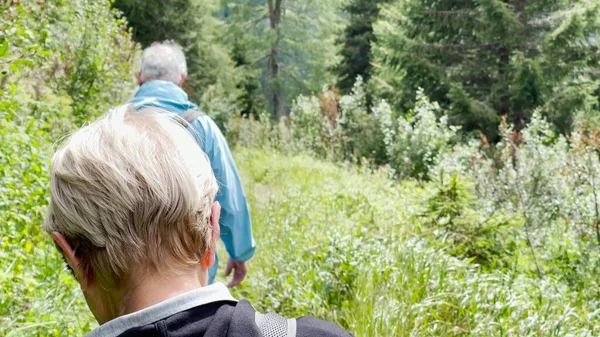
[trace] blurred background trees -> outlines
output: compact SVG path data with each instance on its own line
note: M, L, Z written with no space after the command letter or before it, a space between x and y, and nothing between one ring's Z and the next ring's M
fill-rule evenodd
M187 88L202 105L206 107L206 99L215 100L206 94L212 91L220 100L219 108L224 108L223 96L227 97L228 109L247 115L256 114L266 106L274 117L281 117L289 113L293 99L300 95L320 91L324 84L335 83L335 78L329 69L337 63L337 49L334 42L342 26L340 0L330 1L293 1L281 0L247 1L211 1L189 0L159 1L118 0L113 5L127 17L133 32L133 38L144 46L156 41L171 39L185 47L189 65L190 79Z
M375 57L377 93L389 100L398 111L406 111L414 106L414 93L421 86L426 95L450 110L451 123L461 125L464 131L481 131L488 136L495 137L499 121L504 116L519 130L525 126L536 108L541 108L545 115L563 132L569 132L576 116L587 118L592 110L598 111L598 72L599 59L597 34L598 30L598 1L542 0L532 1L510 0L459 1L437 0L398 0L384 7L374 32L377 38Z
M113 4L127 19L133 30L133 38L143 46L170 38L185 46L191 78L186 88L200 105L224 124L232 115L258 116L266 108L275 119L288 115L298 95L318 94L326 86L343 95L351 93L357 77L361 76L366 88L365 100L369 113L375 100L383 98L391 105L397 117L414 109L416 89L422 88L425 95L449 111L449 123L461 126L463 133L481 132L492 139L498 139L497 128L503 117L518 130L524 128L537 108L561 133L568 133L575 127L598 123L599 9L598 1L570 0L499 0L469 1L435 0L346 0L324 1L302 0L175 0L161 1L117 0Z

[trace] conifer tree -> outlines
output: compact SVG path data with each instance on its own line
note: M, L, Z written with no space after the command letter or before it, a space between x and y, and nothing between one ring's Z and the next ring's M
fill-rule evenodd
M424 89L425 94L450 110L452 122L463 125L466 130L479 130L494 138L499 120L504 116L519 129L523 127L535 109L540 107L547 117L565 132L571 127L573 116L597 111L598 100L597 96L598 82L596 75L599 63L597 33L599 26L599 1L577 0L396 0L381 12L380 19L375 26L376 43L374 60L377 92L392 103L400 111L406 111L413 106L415 93L420 86Z
M373 25L379 14L381 4L390 2L387 0L352 0L347 3L344 9L349 16L349 21L341 37L337 42L342 46L340 53L342 59L340 63L334 67L334 71L339 78L337 85L340 89L342 94L349 94L352 90L356 80L360 75L366 84L370 80L372 72L372 68L371 64L372 58L371 44L375 41L375 35L373 31Z
M334 84L335 78L330 70L332 66L338 62L337 49L335 45L335 34L340 31L341 21L339 14L340 0L317 1L309 0L233 0L226 1L221 11L231 27L229 35L242 41L249 64L262 72L261 82L262 90L268 102L269 108L273 116L278 117L286 115L294 100L301 94L309 94L321 91L324 85Z
M242 76L238 86L241 92L240 96L241 110L241 114L246 117L250 116L259 117L262 113L266 111L267 102L264 96L262 95L260 85L260 70L255 68L250 60L249 61L248 53L243 43L239 42L235 42L233 47L232 56L236 66L239 69Z

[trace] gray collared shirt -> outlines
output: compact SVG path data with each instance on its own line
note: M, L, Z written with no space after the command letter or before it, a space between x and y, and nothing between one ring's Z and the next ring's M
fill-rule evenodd
M115 337L132 328L143 326L171 316L177 313L206 304L223 301L231 301L238 302L232 296L226 286L221 283L216 283L205 287L199 288L136 312L116 318L102 325L85 335L85 337Z

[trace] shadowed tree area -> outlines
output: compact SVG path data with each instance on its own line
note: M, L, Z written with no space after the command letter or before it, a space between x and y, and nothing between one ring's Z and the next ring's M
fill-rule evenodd
M358 76L361 76L365 82L369 82L373 73L372 61L373 61L372 45L376 40L373 26L379 17L380 9L381 5L390 2L389 0L377 0L373 1L365 0L352 0L343 8L349 17L347 26L344 30L342 37L336 42L342 46L339 54L343 57L339 64L334 67L334 70L339 79L337 84L343 94L350 93ZM369 107L371 104L371 94L367 98Z
M538 108L563 132L569 132L577 114L590 116L590 111L598 109L598 77L594 69L598 68L598 42L596 38L598 3L584 1L539 0L535 1L509 0L464 1L430 0L422 1L402 0L385 7L376 28L377 91L401 111L411 108L414 104L414 93L420 86L428 96L450 110L451 123L462 125L464 131L481 131L490 138L497 139L496 129L501 118L505 117L520 131L530 119L534 110Z

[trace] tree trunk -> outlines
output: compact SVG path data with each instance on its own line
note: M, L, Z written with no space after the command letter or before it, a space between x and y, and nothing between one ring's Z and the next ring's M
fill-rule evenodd
M269 59L269 73L272 92L272 103L275 117L280 118L285 114L283 105L282 88L280 78L280 71L279 48L281 36L280 26L282 10L281 9L283 0L268 0L269 17L271 30L275 32L275 38L272 44Z
M500 59L500 73L502 76L502 80L506 83L500 105L500 114L503 116L507 116L509 121L513 123L516 131L520 131L525 128L526 118L524 107L516 106L511 107L510 102L511 97L508 86L510 74L510 58L513 51L508 47L501 48L499 53ZM517 19L522 22L523 26L527 26L527 20L525 16L526 0L504 0L505 3L512 5ZM526 37L523 37L523 44L527 44Z
M513 114L510 110L510 106L509 102L510 98L509 89L509 75L507 70L510 65L510 54L511 52L508 46L501 46L498 51L498 66L499 80L503 83L499 89L500 92L498 97L499 99L498 114L503 117L505 116L508 117L508 120L516 125L518 122L518 117Z

